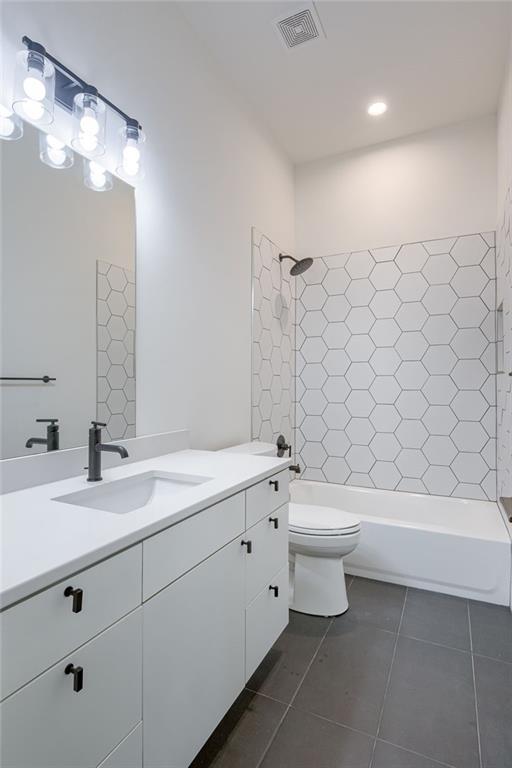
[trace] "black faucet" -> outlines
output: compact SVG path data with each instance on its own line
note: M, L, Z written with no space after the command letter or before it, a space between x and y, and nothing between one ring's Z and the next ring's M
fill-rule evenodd
M32 437L27 440L25 447L27 448L31 448L35 445L47 445L47 452L59 450L59 430L58 419L36 419L36 423L48 423L47 432L47 438Z
M101 451L118 453L122 459L127 458L129 453L122 445L106 444L101 444L101 427L106 427L105 423L93 421L90 423L93 425L89 430L89 448L88 453L89 457L88 472L87 480L91 482L102 481L101 470Z

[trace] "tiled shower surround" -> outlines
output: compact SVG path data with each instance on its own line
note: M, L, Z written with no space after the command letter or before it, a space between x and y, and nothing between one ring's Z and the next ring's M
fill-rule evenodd
M252 438L273 443L283 433L288 441L292 438L294 419L294 361L295 303L292 299L292 286L289 271L289 262L279 263L280 248L263 234L253 229L252 236L253 314L252 375Z
M497 427L498 497L512 497L512 378L511 374L512 370L512 233L511 229L512 209L512 185L508 188L503 212L497 234L497 292L499 327L498 349L497 402Z
M98 260L97 265L97 420L106 423L105 440L135 437L135 271Z
M496 294L494 233L482 233L314 259L312 268L297 279L296 380L297 397L295 441L299 462L306 468L301 477L338 483L469 498L496 499ZM508 434L508 461L510 467L510 430Z

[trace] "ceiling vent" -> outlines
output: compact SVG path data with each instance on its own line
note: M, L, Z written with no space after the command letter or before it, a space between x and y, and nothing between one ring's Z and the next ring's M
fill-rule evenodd
M283 38L287 48L293 48L302 44L320 37L321 33L321 28L319 22L310 9L303 9L286 18L277 20L276 24Z

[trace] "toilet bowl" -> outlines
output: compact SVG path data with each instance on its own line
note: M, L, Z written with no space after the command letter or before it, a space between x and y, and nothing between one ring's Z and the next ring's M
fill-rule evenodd
M290 609L298 612L322 616L333 616L345 613L349 609L344 574L343 558L354 550L358 543L360 534L360 522L355 515L336 508L306 504L289 503L289 566L290 588ZM254 441L254 442L231 447L225 451L257 455L276 456L276 445Z
M348 605L344 573L343 558L354 550L358 543L360 534L360 522L355 515L335 508L305 504L289 503L289 554L290 576L290 609L309 614L325 616L339 615L347 611Z

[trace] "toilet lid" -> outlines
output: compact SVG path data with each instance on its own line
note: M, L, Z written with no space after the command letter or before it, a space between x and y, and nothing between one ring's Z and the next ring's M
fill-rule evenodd
M289 527L291 531L312 535L345 535L360 531L360 522L355 515L337 508L298 503L289 503Z

